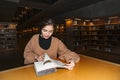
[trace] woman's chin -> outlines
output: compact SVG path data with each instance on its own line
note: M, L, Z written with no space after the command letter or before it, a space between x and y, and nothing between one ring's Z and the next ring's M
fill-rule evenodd
M44 37L44 39L49 39L49 37Z

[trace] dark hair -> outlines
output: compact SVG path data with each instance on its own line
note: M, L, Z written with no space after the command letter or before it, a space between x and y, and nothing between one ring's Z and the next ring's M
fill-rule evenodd
M40 35L41 33L42 28L43 28L47 25L52 25L54 28L55 23L53 22L55 21L50 18L45 18L40 22L39 27L39 31Z

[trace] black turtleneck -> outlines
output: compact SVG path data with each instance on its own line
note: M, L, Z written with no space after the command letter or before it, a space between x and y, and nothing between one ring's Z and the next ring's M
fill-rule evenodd
M46 50L49 49L49 48L51 44L51 38L53 37L51 37L47 39L45 39L39 35L39 43L40 47Z

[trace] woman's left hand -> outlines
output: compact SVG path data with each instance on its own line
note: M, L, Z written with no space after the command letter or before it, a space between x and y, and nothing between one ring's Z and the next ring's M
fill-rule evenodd
M66 64L66 68L69 70L73 70L73 69L75 65L75 63L72 59L69 64Z

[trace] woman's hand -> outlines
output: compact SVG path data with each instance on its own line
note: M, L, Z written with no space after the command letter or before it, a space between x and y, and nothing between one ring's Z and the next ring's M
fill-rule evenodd
M73 70L73 69L75 65L75 63L72 59L69 64L66 64L66 68L69 70Z
M35 59L38 61L43 61L44 59L44 55L40 55L42 56L35 56Z

